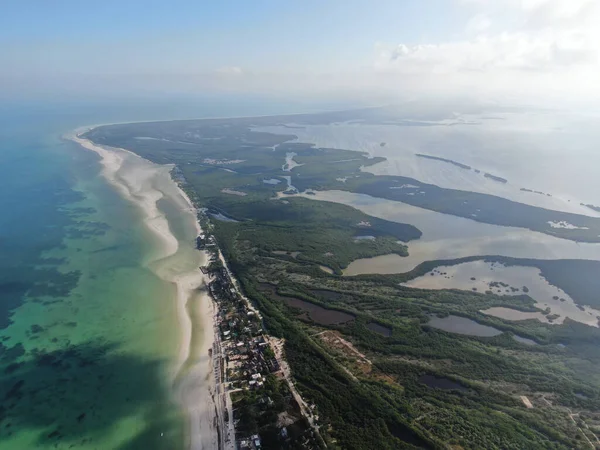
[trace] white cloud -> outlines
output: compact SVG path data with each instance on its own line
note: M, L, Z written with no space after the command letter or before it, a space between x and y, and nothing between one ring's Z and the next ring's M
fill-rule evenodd
M380 48L378 67L385 70L396 70L400 72L420 72L425 70L437 73L450 73L460 71L472 71L491 72L502 70L555 71L588 65L596 68L598 49L584 36L573 34L564 34L559 36L543 33L532 35L521 32L511 33L504 32L496 35L480 36L472 40L453 41L439 44L421 45L410 45L400 44L391 48Z
M460 84L480 87L504 85L505 89L563 90L564 94L592 92L600 97L600 88L594 80L600 77L600 0L459 0L460 6L472 9L473 15L466 25L464 37L449 41L423 45L378 45L375 66L378 71L389 74L420 76L443 81L449 85ZM505 83L517 83L510 87Z

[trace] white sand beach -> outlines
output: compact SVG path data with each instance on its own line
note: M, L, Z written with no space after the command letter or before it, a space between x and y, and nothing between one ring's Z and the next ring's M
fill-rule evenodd
M168 200L177 206L192 234L201 232L191 201L170 177L172 166L154 164L127 150L99 146L79 136L84 130L80 129L67 137L89 150L96 152L101 158L102 174L123 196L138 207L143 215L144 222L157 240L156 250L145 264L162 279L174 284L176 288L176 298L171 299L175 304L178 324L180 339L169 382L173 389L173 397L181 406L187 417L187 448L198 450L218 448L218 437L215 399L215 381L212 360L209 353L214 341L213 318L214 314L212 300L206 292L207 279L198 268L206 262L206 254L196 250L193 245L182 245L172 231L166 216L159 208L159 200Z

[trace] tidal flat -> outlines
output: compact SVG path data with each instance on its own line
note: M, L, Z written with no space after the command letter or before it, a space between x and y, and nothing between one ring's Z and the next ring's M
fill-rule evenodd
M550 284L541 274L538 268L530 267L512 266L508 267L499 263L480 261L474 261L452 266L440 266L422 276L404 283L404 286L427 289L453 289L470 290L484 294L491 293L502 296L507 295L512 296L527 295L536 301L535 306L540 312L526 312L508 308L496 307L481 311L486 314L512 321L536 319L546 323L562 324L567 317L578 322L593 326L598 326L599 311L590 307L577 305L571 297L561 289Z

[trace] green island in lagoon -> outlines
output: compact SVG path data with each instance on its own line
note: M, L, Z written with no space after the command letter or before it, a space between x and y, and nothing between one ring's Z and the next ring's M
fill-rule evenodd
M219 429L220 440L235 423L235 439L251 445L257 438L264 448L370 448L375 440L381 448L578 448L596 442L600 393L598 338L597 251L594 244L600 241L600 219L569 212L556 211L487 194L442 188L402 176L376 175L369 170L386 159L351 150L318 146L296 139L295 128L329 126L350 121L380 124L385 108L317 114L139 123L99 126L79 135L78 140L108 152L128 150L155 164L170 166L171 174L193 203L201 226L197 247L207 254L206 276L215 306L215 341L211 353L218 369L217 384L224 397ZM418 213L437 218L439 228L453 220L537 240L565 251L558 259L534 253L528 257L510 249L445 257L443 250L421 253L432 233L419 224ZM380 259L406 262L403 268L351 274L346 271L353 263ZM530 286L510 284L511 269L532 271ZM470 274L458 285L460 274ZM477 280L484 274L493 281Z

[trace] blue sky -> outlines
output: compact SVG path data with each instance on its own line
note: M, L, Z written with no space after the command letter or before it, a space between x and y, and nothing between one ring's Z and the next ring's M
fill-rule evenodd
M448 89L487 88L524 80L532 86L555 86L592 81L597 66L590 66L596 59L600 46L590 18L600 18L592 0L303 0L206 1L110 0L95 2L67 0L5 0L0 17L0 90L12 92L85 89L110 90L143 88L147 91L177 89L181 90L302 88L310 90L337 87L364 89L440 89L442 82Z
M385 1L343 0L319 1L272 1L268 0L208 2L140 0L91 2L67 0L9 1L0 18L0 56L18 71L42 67L61 72L73 70L69 65L80 65L79 70L134 71L190 70L208 71L227 66L234 66L256 71L300 70L309 65L324 71L353 68L369 63L376 42L417 42L437 39L461 31L463 16L447 0ZM84 56L82 52L95 52Z

